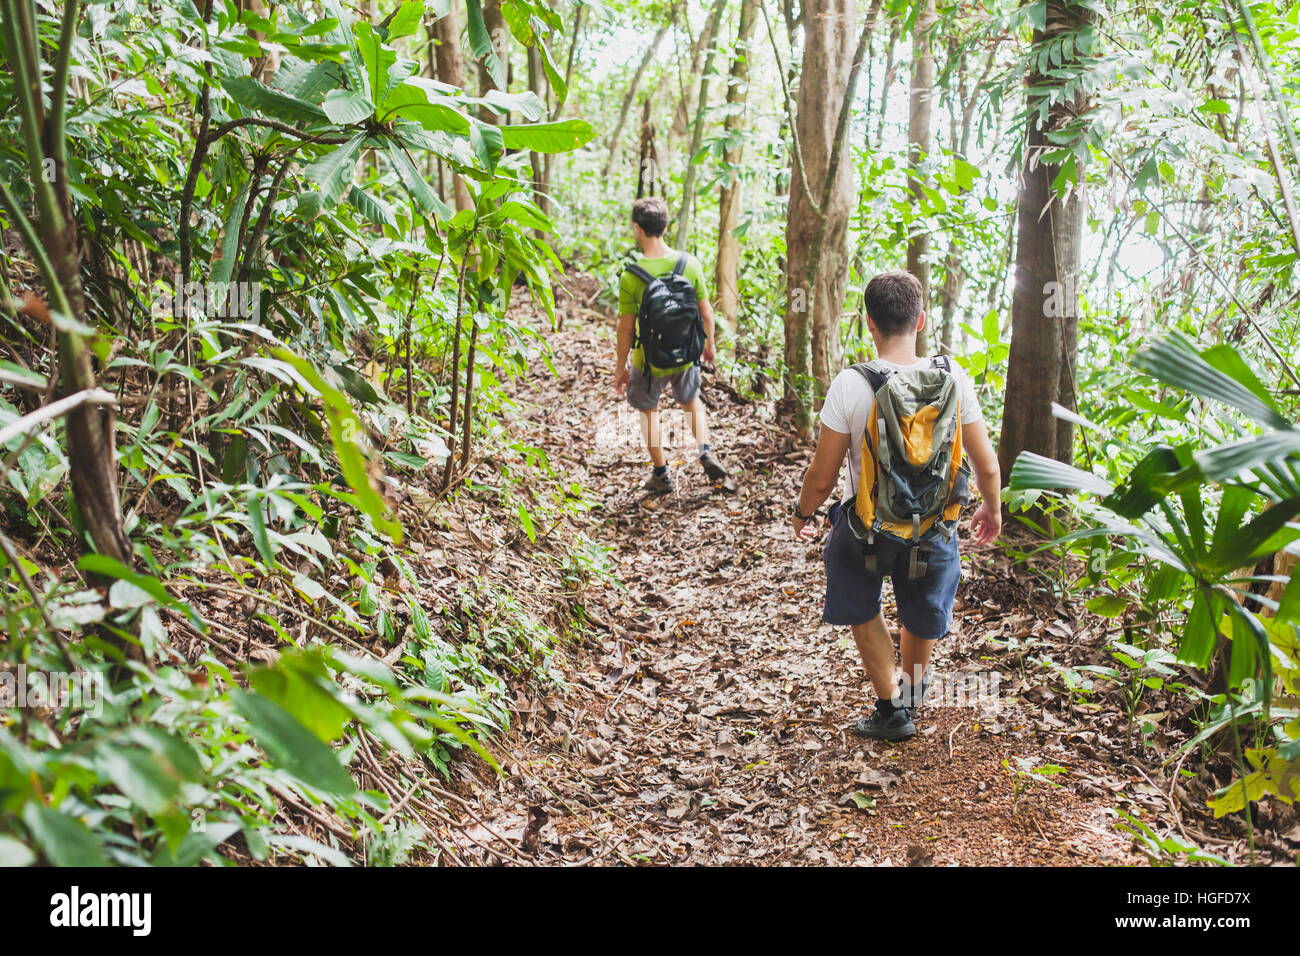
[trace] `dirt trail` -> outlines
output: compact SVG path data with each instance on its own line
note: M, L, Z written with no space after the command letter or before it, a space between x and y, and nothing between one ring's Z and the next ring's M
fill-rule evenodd
M1038 678L1023 674L1000 642L1029 635L1068 641L1074 627L1051 607L1034 607L1001 556L966 551L955 632L939 644L934 662L950 686L982 680L990 699L922 710L919 737L899 745L861 741L847 730L872 699L848 631L819 623L824 582L819 541L811 545L792 541L786 514L812 449L794 445L774 419L771 402L749 403L706 374L715 450L734 474L734 490L710 488L695 462L678 414L664 414L676 492L651 499L638 489L649 472L633 415L611 390L613 324L589 314L551 337L559 379L542 369L517 388L519 437L546 450L552 466L602 502L587 518L586 534L609 547L628 592L608 587L587 593L587 607L607 630L569 653L570 693L523 703L508 745L507 777L481 794L488 824L500 834L523 833L532 808L541 808L540 860L559 863L966 864L1094 864L1140 861L1112 828L1114 791L1135 779L1106 766L1088 742L1096 737L1086 720L1032 703ZM1016 775L1017 759L1068 768L1052 785Z

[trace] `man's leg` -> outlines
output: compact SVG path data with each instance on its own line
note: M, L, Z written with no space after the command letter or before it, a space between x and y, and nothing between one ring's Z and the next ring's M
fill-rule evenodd
M656 408L649 410L639 410L642 435L653 463L657 469L665 467L666 461L662 446L659 412Z
M686 413L699 450L699 461L711 481L724 481L729 476L712 452L710 432L706 411L703 404L699 399L700 373L698 366L693 366L673 377L672 385L674 396L679 405Z
M855 626L851 629L865 668L879 699L889 701L894 697L896 686L894 681L895 665L894 646L882 612L866 623Z
M698 446L710 445L710 432L705 408L697 397L680 406L687 415L689 424Z
M927 639L916 636L905 626L901 626L900 646L902 673L899 691L903 705L914 709L921 703L920 699L927 685L925 678L931 656L935 643L935 639Z

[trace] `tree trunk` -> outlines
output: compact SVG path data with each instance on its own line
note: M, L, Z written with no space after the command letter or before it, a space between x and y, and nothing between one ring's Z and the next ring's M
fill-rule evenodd
M507 39L509 34L505 26L499 0L486 0L482 4L483 19L494 51L502 66L502 74L505 79L505 90L509 89L511 76L510 49ZM478 65L479 93L482 97L498 87L487 65L488 58L480 58ZM478 112L478 117L482 122L494 125L508 123L509 119L508 115L503 117L487 106L481 106Z
M690 145L687 154L682 194L679 205L674 244L678 249L685 249L689 234L696 181L699 167L692 160L701 148L705 123L705 114L707 110L711 70L716 51L714 43L722 18L727 0L715 0L705 31L705 55L700 80L696 111Z
M811 433L810 377L822 395L829 385L831 370L839 365L838 319L847 275L846 228L852 204L850 163L839 161L829 191L826 182L840 124L840 115L848 90L854 52L855 5L851 0L811 0L804 4L804 46L796 107L795 130L799 147L791 182L786 232L787 252L787 298L785 321L786 398L795 400L796 428L804 437ZM816 206L823 195L828 200L819 212ZM805 176L813 197L804 191Z
M577 46L578 44L585 5L580 4L576 7L564 79L565 87L563 101L558 100L549 118L553 121L558 120L562 114L571 84ZM550 206L550 191L555 153L547 153L544 159L543 180L542 211L549 214Z
M653 99L648 95L644 102L641 124L637 190L636 198L659 195L662 191L658 176L660 166L655 141L656 128L651 119Z
M624 95L618 120L609 141L609 151L603 174L603 179L608 179L612 173L626 120L640 84L647 69L672 22L671 15L658 29L650 44L645 51L634 75Z
M720 189L717 258L715 272L715 283L717 299L717 314L731 331L735 328L739 305L738 293L739 243L731 231L736 227L741 206L741 180L738 174L743 155L743 145L737 142L725 151L726 176ZM729 143L734 141L743 129L749 78L749 43L758 18L757 0L742 0L735 52L731 68L727 97L728 110L725 122L725 128Z
M446 16L435 20L430 27L434 45L434 55L437 77L440 81L460 89L466 89L466 78L460 43L460 27L455 4L451 3ZM466 184L459 175L452 173L455 206L458 211L473 208L473 203Z
M935 0L925 0L924 7L919 11L915 24L912 46L912 76L910 92L908 137L909 141L909 186L914 198L914 208L919 209L925 202L923 187L926 181L919 168L928 155L931 145L931 105L935 66L929 31L936 19ZM914 228L914 234L909 237L907 252L907 270L920 281L922 288L922 309L928 312L930 295L930 265L926 257L929 250L929 236L927 228ZM923 349L925 336L920 336L917 343L918 350Z
M1012 332L999 457L1004 476L1009 476L1016 457L1025 450L1067 462L1072 461L1073 425L1052 415L1052 402L1074 408L1074 365L1077 343L1077 282L1081 257L1082 224L1087 209L1079 186L1071 190L1066 198L1055 195L1051 187L1060 167L1041 162L1041 153L1060 147L1048 141L1047 133L1059 130L1083 110L1087 99L1081 94L1073 101L1060 101L1048 109L1045 122L1038 121L1035 109L1043 99L1033 89L1061 82L1042 75L1030 75L1028 82L1030 115L1017 211L1016 272L1012 306ZM1084 26L1091 16L1083 5L1069 0L1048 0L1045 29L1033 34L1036 49ZM1068 58L1062 66L1067 69L1078 63ZM1081 169L1077 176L1081 185L1085 177Z

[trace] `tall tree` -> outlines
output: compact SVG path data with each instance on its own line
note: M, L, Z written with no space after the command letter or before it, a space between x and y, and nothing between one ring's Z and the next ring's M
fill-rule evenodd
M609 140L609 149L603 177L608 178L612 173L627 118L638 89L646 71L676 15L675 4L668 16L659 26L652 40L645 50L631 81L625 91L618 119Z
M931 141L932 110L931 105L934 82L935 63L931 45L931 28L937 18L935 0L925 0L915 20L912 47L912 71L909 106L908 138L909 142L909 186L918 207L925 202L924 190L925 178L920 168L930 151ZM907 249L907 270L921 282L923 309L929 309L930 266L926 257L929 250L929 238L927 229L919 228L909 237ZM924 343L918 338L918 348Z
M1052 188L1062 166L1044 161L1044 153L1061 148L1059 137L1086 108L1086 96L1079 82L1065 78L1085 67L1086 45L1078 36L1072 44L1064 44L1064 37L1078 33L1091 23L1090 3L1073 0L1047 0L1044 26L1034 30L1027 95L1028 117L1017 212L1016 270L1012 307L1012 332L999 456L1004 475L1009 475L1014 461L1023 450L1069 462L1073 459L1073 423L1053 416L1051 407L1054 402L1072 410L1075 405L1075 363L1077 347L1077 285L1081 256L1082 226L1086 210L1081 188L1085 174L1077 165L1072 178L1078 185L1059 196ZM1055 69L1045 50L1052 44L1063 51L1063 62ZM1061 95L1064 88L1074 89L1072 96ZM1079 150L1070 160L1079 163Z
M739 242L732 233L738 222L742 192L739 171L743 156L743 143L741 136L745 123L745 108L748 95L750 60L749 45L758 16L757 7L758 0L742 0L740 16L727 93L727 112L724 126L727 145L724 155L726 172L720 188L718 238L715 278L718 313L731 328L735 327L738 311Z
M686 157L686 167L674 239L674 244L679 248L685 248L688 239L695 194L695 185L699 168L693 161L702 145L713 60L716 52L715 40L726 4L726 0L715 0L705 27L705 51L691 141Z
M796 428L804 436L810 435L812 405L808 379L815 381L819 394L823 394L839 361L838 321L847 277L847 224L853 202L850 169L844 155L856 84L879 7L879 0L874 3L855 49L852 42L856 12L852 0L810 0L803 7L804 46L794 125L795 152L786 227L786 266L787 298L785 316L786 399L794 399Z

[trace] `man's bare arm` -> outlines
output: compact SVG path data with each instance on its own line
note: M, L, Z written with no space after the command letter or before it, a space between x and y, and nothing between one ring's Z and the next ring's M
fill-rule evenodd
M1001 479L999 462L984 423L982 419L962 426L962 440L964 451L970 458L977 488L984 500L971 520L976 542L981 545L991 543L1001 531Z
M850 443L850 436L822 425L813 461L806 472L801 488L798 511L810 515L817 510L834 491L839 478L839 473ZM812 528L807 529L808 533L804 533L806 523L794 515L793 521L796 534L806 538L811 536Z

